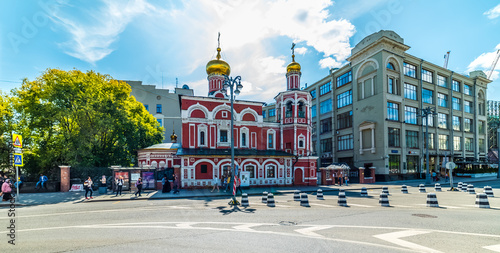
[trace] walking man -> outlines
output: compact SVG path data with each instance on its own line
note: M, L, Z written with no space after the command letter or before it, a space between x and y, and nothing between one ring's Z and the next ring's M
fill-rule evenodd
M84 187L86 191L85 196L86 199L89 199L88 196L89 191L90 193L90 198L91 200L93 198L92 196L93 192L92 185L93 187L93 182L90 176L89 176L87 180L84 183Z
M239 176L238 176L234 179L236 180L235 184L236 182L236 190L235 194L239 193L238 192L238 191L242 194L241 184L241 180Z
M178 176L174 174L173 189L173 191L174 189L173 194L179 193L178 187L179 188Z
M140 198L141 197L141 193L143 184L142 179L143 178L139 177L135 184L136 188L137 186L137 190L135 194L136 198L138 194Z
M117 188L116 191L116 195L117 197L119 193L121 197L122 192L122 188L124 183L123 177L121 176L116 180L116 184Z

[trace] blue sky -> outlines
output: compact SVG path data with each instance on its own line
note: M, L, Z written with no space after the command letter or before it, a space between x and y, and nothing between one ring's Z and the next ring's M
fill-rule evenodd
M291 43L296 42L296 60L302 65L302 84L313 83L327 75L330 68L344 65L352 47L366 36L381 29L392 30L399 34L411 48L407 52L441 66L444 62L444 53L451 51L448 69L464 74L476 69L488 71L492 63L496 50L500 49L500 1L490 1L371 0L305 1L300 0L252 1L235 0L219 1L204 0L178 1L143 0L127 1L90 0L84 1L42 0L5 0L0 2L0 90L5 93L19 86L23 78L33 79L49 68L91 70L111 75L115 79L142 81L146 84L155 84L159 88L174 88L177 77L180 85L186 84L195 89L195 95L207 95L207 84L205 68L207 62L215 57L217 44L217 33L221 32L222 57L232 66L231 76L241 75L244 87L239 99L270 102L276 94L286 88L285 67L291 61L290 52ZM488 99L500 98L500 62L492 76L494 80L488 87Z

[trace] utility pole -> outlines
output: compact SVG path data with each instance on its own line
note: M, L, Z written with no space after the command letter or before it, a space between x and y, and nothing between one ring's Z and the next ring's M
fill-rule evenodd
M423 123L423 118L425 118L426 126L425 140L426 146L426 184L430 184L431 183L430 179L429 160L429 146L428 133L428 129L429 121L428 123L429 115L430 115L434 116L438 114L432 108L428 107L424 108L426 109L421 109L421 114L417 116L422 117L422 121Z

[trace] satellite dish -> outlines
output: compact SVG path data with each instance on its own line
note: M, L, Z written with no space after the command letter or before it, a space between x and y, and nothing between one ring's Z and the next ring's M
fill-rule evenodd
M447 162L445 165L445 167L449 170L453 170L456 166L457 165L453 162Z
M182 87L182 89L189 89L189 86L186 84L185 83Z

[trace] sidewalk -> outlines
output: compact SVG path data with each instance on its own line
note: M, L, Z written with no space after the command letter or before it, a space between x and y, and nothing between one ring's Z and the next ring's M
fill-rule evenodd
M16 206L26 206L61 203L65 202L70 203L87 203L105 201L150 200L184 198L209 198L228 197L232 196L232 189L226 193L223 190L211 192L211 188L203 189L181 189L178 194L168 193L161 193L161 191L151 190L144 191L141 197L135 197L133 192L125 192L121 196L115 197L114 193L110 191L106 194L100 195L95 190L93 199L85 200L85 192L57 192L35 193L27 193L21 194L20 198L16 201ZM419 179L417 180L394 181L386 182L380 182L372 184L350 184L349 186L341 185L343 186L333 185L327 186L323 185L317 186L299 186L277 187L253 187L242 190L250 196L260 196L265 191L278 195L283 194L290 194L297 190L308 193L314 193L320 188L324 192L337 191L341 188L347 191L359 191L364 187L368 189L381 189L385 186L392 187L399 187L404 184L411 187L417 187L421 184L425 184L425 179ZM458 182L470 183L479 182L490 182L500 181L495 177L487 177L483 178L454 178L454 185L456 186ZM439 182L443 188L450 187L449 182L445 183L443 179ZM0 207L8 207L10 202L0 202ZM430 187L434 186L435 182L430 183L425 186Z

